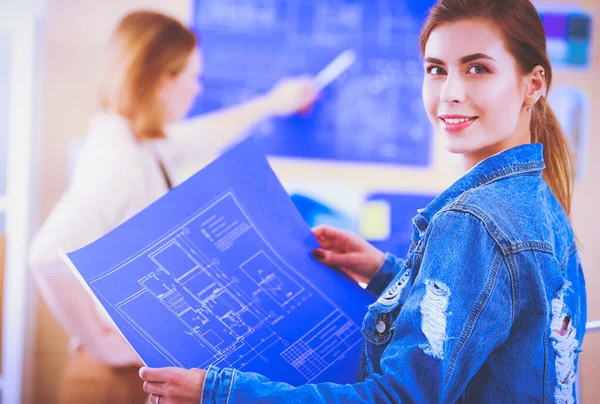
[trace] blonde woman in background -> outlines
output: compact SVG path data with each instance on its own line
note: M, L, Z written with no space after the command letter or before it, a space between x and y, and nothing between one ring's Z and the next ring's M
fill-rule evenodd
M103 235L144 208L173 187L173 175L179 168L205 161L261 120L269 117L290 115L315 101L316 93L313 81L308 77L282 79L271 91L244 104L192 119L183 121L196 95L202 90L199 78L202 72L202 56L197 47L197 37L179 21L160 13L148 11L138 11L125 16L118 25L109 44L109 50L100 98L101 110L92 120L88 136L75 170L70 188L52 211L33 241L31 255L31 265L44 299L71 337L72 350L60 390L61 403L143 403L147 398L137 375L141 362L124 339L99 311L87 293L57 254L58 246L66 250L76 249Z

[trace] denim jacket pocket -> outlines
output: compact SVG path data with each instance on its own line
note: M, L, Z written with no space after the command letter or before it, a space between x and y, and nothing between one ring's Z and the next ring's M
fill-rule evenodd
M411 274L410 265L410 261L407 261L403 271L397 275L375 302L368 307L368 311L363 321L362 332L366 340L375 345L382 345L388 342L392 337L396 319L402 306L401 299L403 291L408 284Z
M399 302L393 305L385 305L377 302L372 304L368 307L368 311L363 321L362 328L362 333L366 341L377 346L388 343L392 337L394 332L395 322L400 311L401 306Z

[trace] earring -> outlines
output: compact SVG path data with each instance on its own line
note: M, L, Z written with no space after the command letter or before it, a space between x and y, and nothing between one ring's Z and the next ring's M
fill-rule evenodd
M533 104L532 104L527 108L527 112L531 112Z

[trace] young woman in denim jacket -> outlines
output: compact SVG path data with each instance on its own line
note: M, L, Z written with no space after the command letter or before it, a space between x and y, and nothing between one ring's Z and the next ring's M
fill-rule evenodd
M345 403L464 402L487 403L526 402L575 402L577 363L586 323L585 284L575 239L569 220L573 176L569 148L558 123L545 98L552 82L552 70L546 51L545 33L539 16L529 0L442 0L432 9L422 31L421 44L425 73L423 88L424 105L437 135L445 138L449 152L462 154L467 172L414 218L414 233L406 260L382 253L354 234L325 226L314 229L322 247L312 254L324 264L344 270L358 281L364 281L379 298L368 309L362 328L365 340L360 374L356 384L340 385L325 383L297 387L270 381L258 374L211 366L208 370L167 368L139 370L154 403L301 403L312 402Z

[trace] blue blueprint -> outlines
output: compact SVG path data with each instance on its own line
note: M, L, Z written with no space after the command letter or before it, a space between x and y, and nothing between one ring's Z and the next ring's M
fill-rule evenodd
M345 49L354 49L358 59L349 70L323 90L321 99L310 114L270 120L255 128L253 133L266 153L290 157L427 166L431 161L431 126L423 109L422 92L423 70L418 43L420 31L428 9L434 4L433 0L223 0L194 0L194 11L191 24L198 32L206 66L202 79L205 89L192 110L193 115L233 105L269 89L279 79L287 75L306 74L315 75Z
M316 381L353 382L357 373L361 340L361 322L372 297L347 278L313 260L309 253L318 244L252 139L242 142L130 220L97 241L68 255L69 259L124 335L147 365L207 368L211 364L261 373L270 378L298 385Z

